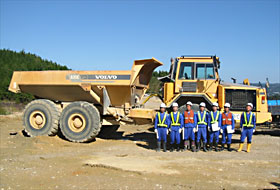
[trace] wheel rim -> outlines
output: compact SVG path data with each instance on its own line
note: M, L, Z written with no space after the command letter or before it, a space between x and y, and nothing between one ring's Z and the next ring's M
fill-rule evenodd
M71 130L72 131L76 133L83 131L86 125L86 120L84 116L80 114L74 113L76 114L72 114L69 118L68 121L68 125Z
M44 127L46 123L46 118L44 113L40 111L35 111L31 113L29 119L29 120L31 127L33 127L35 129L40 129Z

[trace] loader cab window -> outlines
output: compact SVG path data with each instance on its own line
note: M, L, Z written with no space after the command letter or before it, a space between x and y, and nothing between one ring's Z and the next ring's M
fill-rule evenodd
M206 64L206 79L215 79L214 67L213 64Z
M215 79L214 67L213 64L205 64L197 63L196 66L196 78L199 79Z
M189 80L193 79L193 63L189 62L181 62L180 68L179 75L178 79L185 80Z

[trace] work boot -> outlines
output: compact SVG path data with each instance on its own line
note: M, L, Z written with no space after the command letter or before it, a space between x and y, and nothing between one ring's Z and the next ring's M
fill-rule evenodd
M200 150L200 143L198 141L196 147L196 152L199 152Z
M218 147L218 143L216 141L214 145L215 147L215 151L218 152L219 151L217 145Z
M193 140L191 143L191 148L192 152L195 152L195 144Z
M179 152L180 150L180 144L177 144L177 146L176 151Z
M166 152L166 142L164 142L163 145L163 152Z
M211 151L212 151L212 149L213 143L209 143L209 147L208 150Z
M207 152L206 145L206 143L203 143L203 151L206 152Z
M221 151L225 150L224 149L224 144L222 143Z
M247 143L247 153L249 153L251 148L251 143Z
M159 152L161 147L161 142L157 142L157 146L156 151Z
M174 150L174 146L175 145L171 144L170 152L173 152Z
M230 153L232 151L231 146L231 144L227 144L227 148Z
M243 148L244 143L240 143L239 148L237 151L237 152L241 152Z

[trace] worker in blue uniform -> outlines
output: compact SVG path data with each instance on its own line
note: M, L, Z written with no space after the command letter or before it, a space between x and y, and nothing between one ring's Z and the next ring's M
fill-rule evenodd
M254 113L252 113L253 105L252 103L248 103L246 107L246 112L244 112L241 116L240 124L241 130L241 134L240 143L239 147L238 152L242 151L245 139L247 136L247 152L249 153L251 148L252 138L254 131L255 133L256 123L256 118Z
M183 116L178 110L178 105L175 101L172 105L173 113L172 111L169 115L170 125L170 130L171 144L171 148L170 150L172 153L175 147L175 142L176 140L177 151L180 151L180 146L181 138L180 133L182 132L182 128L184 124Z
M163 151L166 152L166 145L167 139L168 129L170 125L170 122L168 113L166 111L166 106L163 102L160 106L160 112L159 112L156 114L154 126L156 135L157 137L157 148L156 150L157 152L160 151L161 147L161 143L163 140Z
M184 126L182 134L183 134L184 146L184 150L191 149L193 153L195 150L195 137L194 128L196 127L197 123L197 115L192 109L192 102L188 101L186 104L187 109L184 113ZM189 142L191 141L191 143ZM189 140L190 138L190 141Z
M231 147L232 133L234 133L235 125L234 117L232 113L230 111L230 105L229 103L225 103L224 108L224 112L222 114L222 126L220 131L222 134L222 147L221 149L223 152L225 143L227 143L227 147L228 151L232 151Z
M219 135L220 130L221 126L221 115L219 110L218 112L218 103L214 102L216 103L213 103L212 108L213 111L210 112L210 115L208 119L208 123L209 139L209 151L212 151L213 143L213 138L214 140L215 151L217 152L218 150Z
M207 139L207 129L209 117L208 113L205 110L205 106L207 105L203 102L201 102L199 106L199 110L200 109L197 113L197 130L196 128L197 134L197 148L196 150L197 152L200 151L200 140L202 136L203 144L203 151L205 152L207 151L206 147Z

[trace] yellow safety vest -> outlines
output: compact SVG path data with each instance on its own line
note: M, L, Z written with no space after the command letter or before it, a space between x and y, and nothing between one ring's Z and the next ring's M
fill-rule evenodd
M215 112L211 111L211 117L212 119L211 124L218 122L219 117L220 113L218 110L217 113L215 120L214 117L214 113Z
M162 127L166 127L169 125L165 124L166 116L167 118L167 114L165 111L164 117L162 121L161 120L160 112L158 112L157 116L158 114L158 122L157 126Z
M243 124L243 126L248 127L254 127L254 125L252 123L252 118L253 114L254 113L250 112L249 124L247 121L247 115L245 111L244 114L244 118L245 124Z
M202 124L207 125L207 123L205 121L206 115L206 111L204 111L202 121L201 118L200 111L196 112L198 113L198 117L199 121L198 124Z
M171 115L170 113L172 122L171 125L174 126L180 126L181 124L179 122L180 112L177 112L177 114L176 123L174 120L174 112L171 112Z

